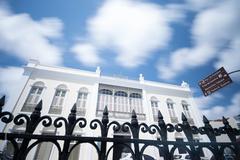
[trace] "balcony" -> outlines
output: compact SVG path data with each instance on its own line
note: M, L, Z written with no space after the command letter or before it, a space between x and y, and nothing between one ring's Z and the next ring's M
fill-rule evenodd
M62 110L62 107L58 106L51 106L49 112L47 113L52 114L61 114Z
M158 119L158 115L156 114L157 115L153 115L154 122L155 120L157 123Z
M79 116L85 116L86 110L86 108L78 107L77 106L77 110L76 115Z
M35 108L36 104L24 104L21 110L23 112L33 112L34 108Z
M127 119L131 118L132 113L131 112L127 112L113 111L109 111L108 117L109 116L111 118ZM146 118L146 114L142 113L135 113L137 114L137 118L140 120L145 120ZM97 110L97 111L96 115L98 116L102 116L103 112L103 110Z
M178 118L176 117L170 117L172 123L178 123Z
M190 125L194 125L195 124L193 118L187 118L188 122Z

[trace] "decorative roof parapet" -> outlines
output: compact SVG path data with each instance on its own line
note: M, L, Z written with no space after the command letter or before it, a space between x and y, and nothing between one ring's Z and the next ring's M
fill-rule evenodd
M97 75L98 73L99 77L101 74L101 70L100 66L97 66L96 71L95 71Z
M185 88L189 88L189 84L187 82L183 81L182 80L181 87Z
M142 73L140 74L139 75L139 79L140 83L144 82L144 77Z

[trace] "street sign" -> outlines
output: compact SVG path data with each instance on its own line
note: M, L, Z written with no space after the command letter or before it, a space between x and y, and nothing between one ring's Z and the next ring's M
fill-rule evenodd
M218 90L231 83L232 83L232 81L230 77L226 71L222 66L221 68L207 77L202 80L199 81L199 85L204 95L207 96Z

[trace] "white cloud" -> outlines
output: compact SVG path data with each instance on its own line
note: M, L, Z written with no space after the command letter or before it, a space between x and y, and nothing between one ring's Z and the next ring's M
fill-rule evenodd
M0 50L4 50L8 54L10 54L19 58L22 60L27 61L30 59L37 59L41 62L45 64L51 64L55 65L57 64L61 64L62 60L62 55L60 47L55 45L50 42L50 39L54 39L61 37L63 25L61 21L57 18L44 18L40 21L36 21L31 18L30 15L25 13L21 14L16 14L12 13L8 7L1 5L0 8Z
M157 68L159 72L159 77L163 79L171 79L181 72L187 71L187 69L199 66L204 64L210 59L214 57L215 50L211 46L205 45L200 45L193 48L182 48L172 53L170 57L169 63L163 62L163 61L157 64L159 64L157 67Z
M218 119L222 117L222 116L229 117L235 116L240 113L240 92L236 93L233 97L231 101L231 104L227 106L215 106L211 108L205 109L203 110L203 114L207 116L210 119Z
M172 53L171 53L169 61L170 62L160 63L157 67L159 71L159 77L163 79L172 79L180 73L192 68L204 65L211 60L219 57L218 61L215 66L220 66L217 64L224 64L226 68L240 68L240 63L235 62L233 63L229 63L224 59L227 55L233 55L238 58L239 53L233 53L231 54L231 50L226 50L222 53L222 49L228 47L231 43L230 47L233 46L232 48L237 48L237 45L234 45L240 37L239 25L240 23L239 15L240 7L239 1L235 0L231 0L229 1L225 1L211 8L201 11L196 17L193 23L192 29L193 47L191 48L181 48ZM230 60L230 58L227 59Z
M87 25L88 36L87 39L96 47L102 49L109 49L113 51L117 55L115 59L119 64L125 67L135 67L140 65L144 63L149 56L157 49L161 48L166 47L171 37L172 33L169 23L175 21L180 20L184 15L177 9L173 7L166 7L164 8L158 5L141 1L125 0L107 0L98 10L96 15L88 20Z
M100 57L98 57L97 50L93 45L85 43L85 44L78 43L74 45L71 49L71 50L75 55L75 56L77 59L78 60L83 64L87 66L95 66L101 62Z
M8 67L6 68L0 68L0 95L6 95L7 104L6 104L4 109L6 110L10 110L12 109L14 104L16 101L17 97L20 93L22 85L22 81L23 75L22 77L23 72L23 68L19 67Z
M215 68L219 68L223 66L224 66L227 72L233 72L231 71L239 70L240 68L239 59L240 61L240 52L239 54L240 48L240 36L239 39L233 40L228 49L223 50L220 55L217 62L215 64ZM232 74L231 77L234 80L240 81L240 77L239 74Z
M223 95L222 95L218 93L215 93L210 96L204 97L206 96L195 97L194 100L196 103L198 107L198 108L203 109L205 109L211 107L211 105L212 105L217 101L222 98L223 98Z

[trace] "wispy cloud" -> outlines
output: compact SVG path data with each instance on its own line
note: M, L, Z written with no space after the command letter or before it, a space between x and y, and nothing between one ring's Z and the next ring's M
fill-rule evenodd
M239 92L235 94L231 100L231 104L227 106L221 106L221 105L210 107L212 108L207 108L202 110L203 114L205 115L210 119L218 119L222 117L223 115L227 117L230 117L235 116L240 113L240 92Z
M228 1L222 1L213 7L212 6L204 10L201 10L197 15L193 23L192 30L193 48L181 48L171 53L168 61L164 63L160 63L157 67L159 71L159 77L163 79L171 79L185 71L205 64L211 60L217 57L217 61L214 66L217 67L224 65L229 72L231 68L232 69L240 68L240 64L234 60L232 64L230 61L230 54L233 59L238 58L240 53L236 52L239 48L240 30L239 32L240 17L239 19L240 11L240 4L238 0L230 0ZM224 58L228 56L228 58Z
M215 5L217 4L215 3L220 3L224 0L185 0L186 4L185 5L185 9L186 7L191 10L196 11L202 10L207 8L212 7Z
M39 21L33 20L30 15L26 13L18 14L13 13L6 5L0 5L0 50L4 50L8 54L15 56L24 61L28 61L30 59L36 59L40 60L43 64L53 64L51 65L61 64L62 60L62 52L60 47L53 44L50 40L56 39L62 37L62 32L63 24L61 20L57 18L43 18Z
M198 108L202 109L211 108L213 104L222 98L224 98L223 95L222 95L218 93L216 93L212 94L213 95L207 97L203 96L195 97L195 99L194 99L198 107Z
M87 66L95 66L101 62L101 60L99 56L98 55L97 50L94 46L89 43L79 43L75 44L71 49L71 53L72 51L75 55L76 59L82 63L83 64Z
M172 31L170 25L171 22L178 21L183 18L183 14L176 8L172 7L162 7L159 5L142 1L124 0L108 0L99 8L95 16L88 19L87 25L88 37L86 37L89 41L92 45L99 49L109 49L113 51L116 55L115 59L118 64L122 66L130 68L132 67L136 67L146 62L146 61L153 53L156 49L160 49L166 47L172 35ZM80 62L83 63L91 61L88 57L80 56ZM97 52L96 54L105 54ZM97 55L94 57L98 57Z

